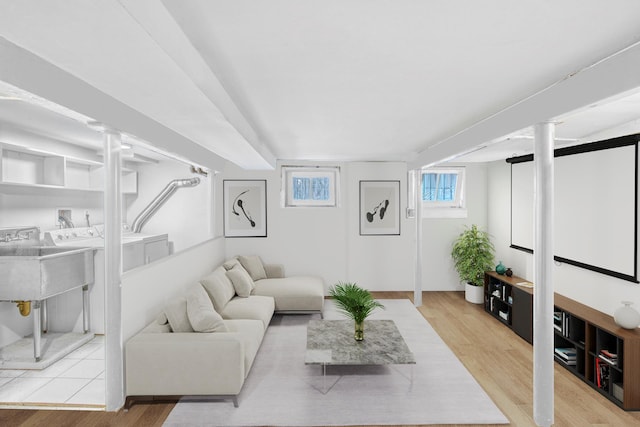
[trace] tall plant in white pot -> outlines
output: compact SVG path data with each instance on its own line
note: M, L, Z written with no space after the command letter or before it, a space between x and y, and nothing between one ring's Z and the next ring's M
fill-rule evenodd
M478 304L483 302L484 271L493 270L495 248L487 232L479 229L474 223L471 227L467 227L456 239L453 244L451 255L454 261L455 268L459 275L461 281L465 283L465 297L467 301Z

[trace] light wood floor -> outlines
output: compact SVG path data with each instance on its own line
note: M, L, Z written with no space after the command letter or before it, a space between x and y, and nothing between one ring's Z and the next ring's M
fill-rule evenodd
M481 306L466 303L462 292L430 292L423 294L423 304L419 310L476 379L514 426L534 426L532 395L532 349L530 345L483 311ZM640 426L640 412L624 412L560 366L555 366L555 426ZM69 411L0 410L0 426L24 427L31 426L161 426L173 407L174 402L149 404L137 403L128 412L120 411L116 413ZM376 298L412 298L412 293L406 292L375 293ZM464 402L460 401L460 410L464 412ZM324 411L329 408L317 408Z

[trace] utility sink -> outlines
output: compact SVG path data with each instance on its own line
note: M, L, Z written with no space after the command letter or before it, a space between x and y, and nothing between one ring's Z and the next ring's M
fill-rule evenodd
M0 246L0 301L14 301L21 300L39 301L94 282L93 249L85 247L11 246Z

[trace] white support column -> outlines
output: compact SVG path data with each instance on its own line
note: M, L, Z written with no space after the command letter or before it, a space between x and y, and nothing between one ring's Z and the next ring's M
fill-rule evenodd
M122 264L121 228L122 223L121 172L121 135L116 131L103 127L103 145L105 166L104 185L104 223L105 257L105 331L106 346L105 363L106 373L105 377L106 411L116 411L124 405L124 371L123 348L121 286Z
M421 178L421 170L418 169L413 171L415 195L414 194L415 200L416 240L416 250L415 273L414 306L418 307L422 305L422 282L423 278L422 271L422 207L421 189L422 187Z
M217 172L212 170L209 174L210 178L209 181L210 189L210 204L214 208L208 209L209 213L209 238L217 237L223 233L218 234L218 230L216 229L217 211L216 212L217 200L216 198L217 194L217 189L218 179Z
M554 142L555 124L546 122L535 125L534 154L534 183L535 217L534 262L534 302L533 323L534 335L533 339L534 359L533 378L534 390L534 420L538 426L548 427L554 423L554 358L553 317L554 293L553 268L553 255L554 191Z

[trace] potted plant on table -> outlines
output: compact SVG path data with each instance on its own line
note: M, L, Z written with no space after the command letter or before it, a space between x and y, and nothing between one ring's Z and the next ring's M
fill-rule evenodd
M454 261L456 271L458 272L461 281L465 282L465 297L467 301L478 304L483 303L484 272L492 269L494 264L494 253L495 249L487 232L479 229L475 224L463 231L454 242L451 254Z
M354 283L344 283L340 282L329 289L329 295L334 299L339 310L346 314L350 318L354 320L355 324L355 330L354 337L356 341L362 341L364 338L364 320L377 308L385 308L382 304L375 300L368 290L361 288Z

